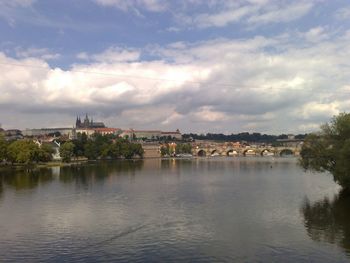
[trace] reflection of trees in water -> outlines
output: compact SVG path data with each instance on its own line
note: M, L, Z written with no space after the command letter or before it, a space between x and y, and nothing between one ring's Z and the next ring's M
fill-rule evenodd
M0 199L1 199L3 195L3 190L4 192L3 188L4 188L2 180L2 177L0 177Z
M61 167L59 169L59 179L61 182L68 183L74 182L80 185L86 186L97 180L102 180L107 177L119 174L130 175L135 175L136 170L141 170L143 166L143 160L124 160L126 161L97 162L92 164L76 165ZM33 189L40 185L54 180L54 171L50 168L45 168L26 170L28 169L19 169L17 170L9 168L11 169L2 169L0 175L0 198L2 197L5 187L10 186L16 190Z
M59 178L61 182L66 183L75 182L84 185L88 185L92 182L102 180L110 176L121 174L128 175L135 175L136 170L141 170L143 166L143 160L124 160L122 161L106 161L74 166L61 167L60 172Z
M349 253L350 251L350 191L343 191L331 201L327 198L312 204L307 199L302 207L302 212L305 220L304 224L310 237L316 241L324 241L338 245L344 249Z
M37 187L38 185L50 182L53 178L52 169L40 169L28 170L30 171L19 169L21 170L14 170L10 169L8 170L1 171L0 181L1 181L0 187L2 188L6 185L10 186L17 190L32 189Z

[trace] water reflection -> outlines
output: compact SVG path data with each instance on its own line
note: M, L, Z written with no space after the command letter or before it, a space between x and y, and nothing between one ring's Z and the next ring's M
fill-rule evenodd
M122 174L134 176L136 172L142 169L144 164L143 160L132 161L106 162L91 163L82 165L75 165L62 167L40 168L28 170L24 169L3 168L0 173L0 199L2 198L5 187L14 188L16 191L34 189L41 185L48 183L56 179L63 183L68 184L75 183L76 185L87 186L97 181L102 181L109 177L122 173Z
M1 171L0 180L0 193L2 192L5 185L9 186L17 190L33 189L42 184L49 182L53 179L53 174L51 169L42 169L32 170L26 171L28 170L21 170L5 169Z
M101 162L93 162L77 165L58 167L31 169L32 170L7 168L0 170L0 200L3 196L4 188L9 187L15 190L25 190L34 189L39 186L55 180L65 184L73 184L77 187L87 188L97 182L109 181L106 179L121 175L133 178L137 175L150 175L173 174L180 178L182 174L191 171L195 174L206 174L218 171L227 171L232 174L241 170L247 171L250 174L263 171L267 172L274 167L274 160L261 158L257 159L252 158L236 159L231 159L227 162L217 159L208 159L206 158L193 160L189 159L175 160L177 159L153 159L145 161L141 160L109 161ZM278 162L278 166L282 166L286 169L295 164L292 162Z
M349 255L350 251L350 192L346 191L342 191L332 200L326 198L313 204L306 200L302 207L302 211L304 218L304 224L310 237L315 241L322 241L337 245L344 249Z
M347 261L345 253L339 249L329 250L330 245L312 241L306 234L301 215L298 211L305 195L317 200L326 194L331 195L336 192L327 191L335 185L331 178L305 174L300 170L295 159L271 158L229 158L167 159L163 160L117 161L87 163L76 166L39 169L29 172L12 170L5 172L0 171L0 219L0 258L13 262L187 262L336 262ZM305 215L313 214L313 205L305 202ZM312 220L305 220L310 230L314 225ZM339 235L344 234L345 230L340 228ZM319 189L314 188L316 181Z
M101 181L111 176L121 173L133 176L135 175L136 171L141 170L144 164L142 160L128 160L124 161L116 161L92 163L85 165L69 166L60 168L59 180L64 183L70 183L75 182L83 185L87 185L94 181Z

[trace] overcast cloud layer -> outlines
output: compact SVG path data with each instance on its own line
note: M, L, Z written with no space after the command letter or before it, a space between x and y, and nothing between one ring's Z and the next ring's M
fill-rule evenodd
M302 133L312 131L340 112L349 111L350 105L350 10L345 1L278 1L266 0L234 1L202 1L198 0L176 1L141 0L128 1L116 0L103 0L79 1L51 4L45 1L0 1L0 32L3 37L0 41L0 121L4 128L19 128L72 126L77 114L89 113L94 119L103 121L110 127L171 130L178 128L185 132L225 132L254 131L268 133Z

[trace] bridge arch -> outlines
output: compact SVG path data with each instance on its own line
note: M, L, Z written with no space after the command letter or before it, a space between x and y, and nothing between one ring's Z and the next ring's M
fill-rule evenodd
M212 149L214 150L211 150L210 154L211 156L215 155L219 155L219 151L216 149Z
M234 149L230 149L226 151L226 156L237 156L238 155L238 151Z
M261 156L270 156L274 155L274 154L273 150L269 149L263 149L260 153Z
M243 156L255 156L256 155L256 151L252 149L247 149L243 151Z
M197 151L197 156L201 157L205 157L206 155L206 151L202 149L201 149Z
M294 156L295 153L294 152L292 149L284 148L286 149L282 149L279 153L280 156Z

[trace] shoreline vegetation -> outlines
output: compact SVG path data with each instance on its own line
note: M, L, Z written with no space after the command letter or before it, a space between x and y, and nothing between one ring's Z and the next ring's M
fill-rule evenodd
M52 167L74 165L78 165L82 163L93 161L143 159L144 155L144 150L141 144L136 141L121 138L115 135L109 134L104 135L100 134L94 134L89 137L84 133L78 133L76 139L70 140L63 140L59 137L53 141L41 141L31 138L8 141L0 133L0 167L25 167L29 169L39 167ZM170 159L177 158L181 159L188 158L195 158L192 154L192 144L187 140L175 143L170 141L159 142L159 157L152 158Z
M95 134L89 137L84 133L82 134L79 133L76 139L72 140L63 141L58 138L53 142L41 142L37 140L29 139L10 141L6 141L4 137L0 135L0 167L39 167L62 166L73 164L78 164L90 161L103 160L142 159L144 155L144 150L141 144L110 134L105 135ZM183 154L191 153L192 147L189 143L167 144L161 147L162 155Z
M89 139L84 133L74 140L64 141L57 140L55 144L59 144L59 147L51 142L43 143L31 140L31 139L18 140L10 142L6 141L4 137L0 135L0 162L6 166L17 166L48 165L64 163L80 162L89 160L106 159L130 159L136 157L142 158L144 153L142 146L138 143L134 143L124 139L118 138L112 135L103 135L96 134Z
M74 166L86 164L91 164L101 162L110 162L115 161L119 162L126 161L139 161L146 160L143 158L139 158L130 158L128 159L124 158L110 159L112 158L98 159L90 159L84 158L86 159L80 158L81 159L72 160L69 162L64 162L59 160L46 162L32 163L27 164L23 163L0 163L0 171L4 169L23 170L23 169L30 170L43 168L60 167ZM214 158L216 157L206 156L202 157L194 156L189 157L177 156L162 156L158 157L151 157L146 159L172 160L175 159L181 160L192 159L203 159ZM274 158L284 158L279 156L274 156ZM261 158L260 156L249 156L254 157ZM268 159L271 156L267 156ZM293 156L292 158L298 158ZM222 157L225 158L225 156ZM248 157L243 157L246 158Z
M334 181L340 185L345 190L350 191L350 113L342 113L337 116L334 116L330 122L322 125L319 132L310 134L306 137L300 153L300 165L306 170L310 170L318 172L329 172L332 174Z

